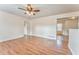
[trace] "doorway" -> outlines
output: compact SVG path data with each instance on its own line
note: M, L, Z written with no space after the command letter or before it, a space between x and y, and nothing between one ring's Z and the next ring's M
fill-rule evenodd
M57 45L59 46L63 45L61 44L65 42L68 43L69 35L69 30L72 29L78 29L78 17L68 17L66 18L61 18L57 19L57 27L56 25L57 29L56 33L58 34L56 34L57 38Z
M28 35L27 34L27 24L25 20L24 22L24 36Z

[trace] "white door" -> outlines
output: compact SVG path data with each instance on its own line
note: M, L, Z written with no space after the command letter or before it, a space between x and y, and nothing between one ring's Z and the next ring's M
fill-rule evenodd
M24 35L27 35L27 24L24 20Z

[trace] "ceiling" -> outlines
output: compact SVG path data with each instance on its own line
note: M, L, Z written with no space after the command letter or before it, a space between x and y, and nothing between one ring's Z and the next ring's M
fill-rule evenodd
M41 11L35 14L37 15L32 16L26 15L28 14L25 15L23 11L17 8L22 7L26 6L23 4L0 4L0 10L3 11L17 15L22 16L28 19L32 19L42 17L53 15L64 13L72 12L75 11L79 11L79 4L32 4L34 8L39 9Z

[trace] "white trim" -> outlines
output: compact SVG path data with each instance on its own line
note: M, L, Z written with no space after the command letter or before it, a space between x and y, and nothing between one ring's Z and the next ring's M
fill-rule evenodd
M34 34L30 34L30 36L35 36L45 38L53 40L56 40L56 37L51 37L40 35Z
M2 42L10 40L14 40L14 39L23 37L25 35L22 35L18 36L10 38L4 39L0 39L0 42ZM57 40L56 39L55 37L50 37L39 35L34 34L30 34L30 36L35 36L45 38L53 40Z
M74 55L73 51L70 46L70 43L68 43L68 48L69 48L72 55Z
M10 38L4 39L0 39L0 42L2 42L10 40L14 40L14 39L23 37L25 35L22 35L18 36Z

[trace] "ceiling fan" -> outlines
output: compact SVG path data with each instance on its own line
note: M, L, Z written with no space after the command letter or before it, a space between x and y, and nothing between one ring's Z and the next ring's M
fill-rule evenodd
M24 12L24 14L32 15L36 15L37 12L41 12L39 11L41 10L33 8L31 4L27 4L24 8L17 8L23 10Z

